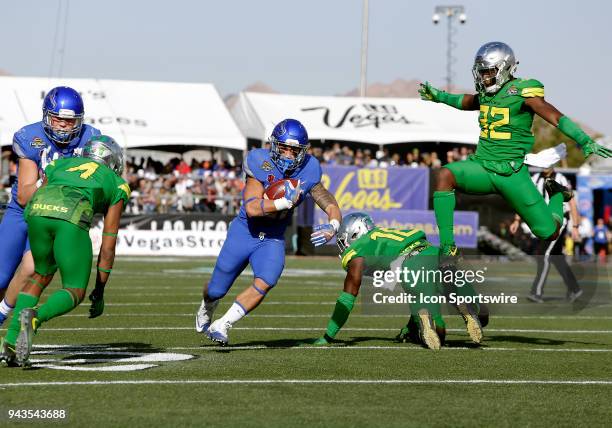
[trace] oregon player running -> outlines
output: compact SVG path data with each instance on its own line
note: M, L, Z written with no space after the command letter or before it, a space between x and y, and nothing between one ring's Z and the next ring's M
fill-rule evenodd
M545 185L551 198L548 206L532 182L527 168L523 163L525 155L530 152L534 143L534 138L531 128L535 113L556 127L580 146L586 156L594 154L604 157L612 157L612 152L594 142L581 128L544 100L544 85L537 80L515 78L514 74L518 63L511 48L502 42L491 42L481 46L476 55L473 70L477 94L451 94L434 88L427 83L421 85L419 92L422 99L446 104L461 110L480 110L479 120L481 131L476 153L466 160L452 163L441 169L434 195L434 210L440 233L440 245L443 256L456 256L457 252L453 234L453 214L455 206L455 188L471 194L500 193L523 219L538 238L548 240L556 238L563 219L563 202L571 199L571 191L550 180Z
M337 300L336 305L324 335L315 341L316 346L331 343L347 320L360 289L363 275L376 270L394 270L399 267L414 271L437 271L438 265L439 249L428 242L423 232L417 229L405 230L377 228L370 217L364 213L357 212L345 216L336 236L341 252L342 266L347 272L344 283L344 288ZM403 283L407 293L415 295L417 304L411 305L411 323L399 334L404 338L416 332L408 332L410 325L418 326L418 333L423 344L432 349L439 349L444 338L445 324L440 312L440 304L422 303L422 296L431 296L441 293L441 283L421 281L413 287ZM465 321L468 332L474 342L481 343L482 331L478 317L469 313L463 304L459 309Z
M45 170L46 182L34 195L26 207L25 214L35 268L35 272L28 284L19 294L14 314L2 344L2 358L10 365L28 365L33 335L42 323L71 311L83 300L90 275L92 260L92 244L88 233L94 213L104 214L104 228L97 268L96 286L89 297L92 302L90 313L91 318L101 315L104 307L103 294L114 260L115 247L121 214L130 194L129 186L120 176L123 166L123 156L121 148L112 138L102 135L93 137L83 147L83 157L61 158L50 163ZM61 274L62 289L55 291L38 310L34 309L44 288L49 284L58 268Z

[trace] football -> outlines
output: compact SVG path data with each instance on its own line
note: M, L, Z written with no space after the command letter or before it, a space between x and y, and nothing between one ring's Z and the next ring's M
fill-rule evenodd
M265 190L264 194L264 198L272 200L283 198L285 194L285 181L289 181L294 188L298 185L298 180L294 179L280 179L270 184L270 186Z

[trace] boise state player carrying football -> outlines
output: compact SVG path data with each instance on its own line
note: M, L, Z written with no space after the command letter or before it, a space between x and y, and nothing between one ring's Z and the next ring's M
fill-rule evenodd
M473 71L477 94L451 94L434 88L428 83L421 84L419 92L423 100L446 104L457 109L480 111L479 121L481 130L476 153L466 160L450 163L440 170L434 198L434 210L440 233L440 246L444 257L450 265L458 254L453 235L453 215L455 207L455 188L470 194L500 194L525 221L536 236L543 240L555 240L563 222L563 203L572 198L572 191L549 179L545 185L550 198L548 205L531 180L527 167L524 163L525 155L530 152L534 143L532 128L534 114L540 116L578 144L582 149L585 157L595 154L605 158L612 157L612 152L594 141L576 124L544 99L544 85L537 80L516 78L514 74L518 63L512 50L507 44L499 42L489 42L480 47L475 57Z
M243 194L243 204L237 217L231 222L225 242L218 257L211 279L204 287L202 302L196 316L196 331L205 334L212 340L224 345L228 343L228 330L239 320L259 305L268 293L276 284L284 268L285 254L284 234L294 208L303 201L303 194L310 193L316 203L328 215L329 223L315 227L311 240L315 246L323 245L333 238L341 223L341 212L335 199L320 182L322 173L318 160L307 153L309 146L307 130L298 120L286 119L276 125L270 138L271 149L252 149L245 158L243 168L246 175L246 184ZM211 324L213 313L221 298L225 296L235 280L249 263L254 273L253 284L239 295L226 313ZM272 200L264 198L264 192L272 183L284 179L298 179L296 187L286 180L284 197Z
M100 131L83 123L84 115L84 108L82 99L78 92L69 87L61 86L50 90L45 97L43 103L43 120L23 127L13 135L13 151L19 157L17 179L12 188L11 200L0 224L0 234L3 238L0 242L0 298L4 298L0 303L0 326L13 310L19 292L27 283L28 278L34 273L34 264L27 236L27 227L23 214L24 208L34 193L41 186L44 168L55 159L74 156L92 136L100 135ZM21 261L21 267L17 275L14 274Z

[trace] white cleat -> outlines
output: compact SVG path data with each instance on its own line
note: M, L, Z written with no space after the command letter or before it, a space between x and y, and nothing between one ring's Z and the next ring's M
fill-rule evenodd
M228 344L228 331L233 326L228 322L223 322L219 319L211 324L206 333L209 338L213 341L218 343L224 346Z
M213 302L208 304L202 301L195 318L195 328L198 333L206 333L211 324L212 316L214 311L218 305L218 301Z

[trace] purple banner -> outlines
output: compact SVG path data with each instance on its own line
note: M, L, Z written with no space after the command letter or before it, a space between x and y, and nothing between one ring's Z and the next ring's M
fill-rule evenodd
M428 209L429 181L429 170L425 168L409 168L399 167L377 168L360 168L352 166L334 166L322 165L323 175L321 182L335 197L338 202L342 212L360 210L378 210L385 211L401 209L405 210L409 209L424 210Z
M439 245L439 233L435 219L434 212L429 210L392 210L388 211L376 210L362 210L371 215L377 226L382 227L401 229L418 229L423 230L426 234L428 241L435 245ZM475 248L477 245L478 213L470 211L456 211L454 217L455 226L454 229L456 242L459 247L468 248ZM327 223L326 215L318 208L315 212L315 224ZM342 211L345 215L357 209Z

